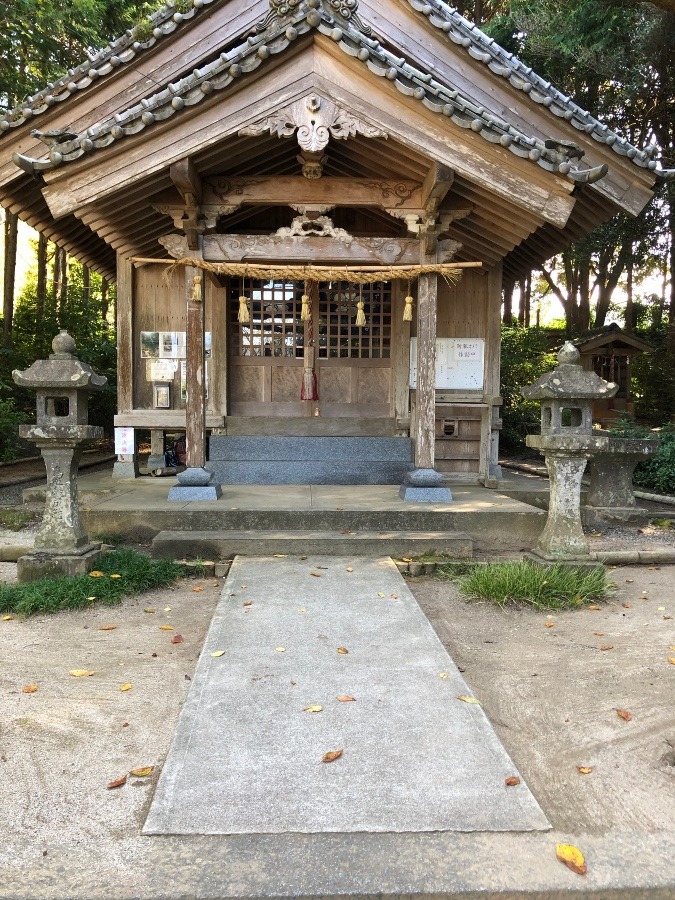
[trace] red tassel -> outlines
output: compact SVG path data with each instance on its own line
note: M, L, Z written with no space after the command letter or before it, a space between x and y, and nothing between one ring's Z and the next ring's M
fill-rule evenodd
M318 400L318 390L316 373L311 369L305 369L303 375L301 391L301 400Z

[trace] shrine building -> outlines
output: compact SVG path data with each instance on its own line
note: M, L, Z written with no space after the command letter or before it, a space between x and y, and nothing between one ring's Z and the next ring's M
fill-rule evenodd
M500 313L502 289L617 213L640 213L664 173L650 148L641 151L603 125L440 0L180 0L162 7L146 21L0 119L0 194L3 205L117 286L118 408L114 424L130 439L115 468L116 476L133 477L138 471L133 433L150 430L154 457L162 457L164 434L186 430L188 469L206 470L222 483L416 484L415 471L497 486L498 480Z

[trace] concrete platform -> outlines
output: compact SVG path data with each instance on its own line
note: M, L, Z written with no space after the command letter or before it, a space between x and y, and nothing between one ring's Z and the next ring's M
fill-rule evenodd
M83 520L92 540L120 535L137 540L152 540L160 531L249 530L373 531L463 532L473 539L475 549L521 549L533 546L543 527L546 517L545 512L508 496L502 491L489 490L474 483L452 482L453 501L443 504L405 502L398 497L398 485L222 485L222 496L216 501L168 502L167 495L175 479L146 477L125 481L113 480L108 473L96 473L79 478L79 489ZM39 488L24 492L24 500L39 501L44 495ZM520 477L510 476L505 481L505 489Z
M152 556L173 558L194 557L228 559L238 555L254 556L280 553L301 554L320 554L332 556L354 555L359 557L385 555L397 558L434 553L455 558L468 558L472 556L473 541L469 535L459 532L404 531L352 532L301 530L294 531L248 530L176 531L168 530L159 533L152 541Z
M300 834L304 833L490 831L520 832L549 830L550 824L523 782L508 788L504 779L519 775L478 703L465 703L469 689L390 559L314 558L237 558L225 583L144 828L144 834ZM341 750L341 758L325 764L324 753Z

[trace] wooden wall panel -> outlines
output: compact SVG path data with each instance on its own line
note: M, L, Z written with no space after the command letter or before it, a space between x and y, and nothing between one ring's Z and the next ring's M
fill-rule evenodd
M391 399L391 370L387 368L357 368L358 377L357 402L361 404L389 404Z
M250 403L263 401L263 386L265 366L234 366L230 374L231 386L231 404L246 402Z
M346 403L350 401L350 370L343 368L322 366L320 369L319 398L322 403Z

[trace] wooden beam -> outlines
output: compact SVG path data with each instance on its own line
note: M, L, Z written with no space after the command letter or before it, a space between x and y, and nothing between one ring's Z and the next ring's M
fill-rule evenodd
M178 190L185 201L188 202L188 198L192 198L197 205L202 202L202 184L201 179L194 165L192 158L187 157L171 165L169 170L171 180Z
M428 216L435 216L443 200L453 184L454 178L454 173L452 169L438 162L434 162L429 170L422 186L421 193L422 204Z

